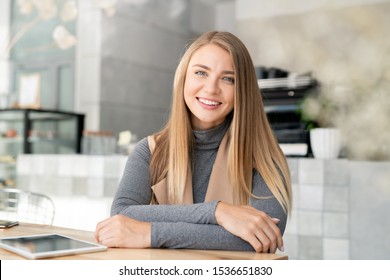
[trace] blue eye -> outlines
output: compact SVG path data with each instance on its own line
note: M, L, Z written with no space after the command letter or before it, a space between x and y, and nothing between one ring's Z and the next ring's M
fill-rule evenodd
M234 84L235 80L234 77L223 77L223 81L224 80L232 84Z
M198 75L203 76L207 76L207 73L204 71L198 70L200 71L196 71L195 74Z

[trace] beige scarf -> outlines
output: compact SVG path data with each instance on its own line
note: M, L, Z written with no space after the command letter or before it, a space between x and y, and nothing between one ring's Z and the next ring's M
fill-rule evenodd
M218 149L217 155L213 166L205 198L205 202L208 202L216 200L229 203L233 203L233 189L228 178L227 165L227 149L228 133L226 133L222 140ZM165 178L151 187L159 204L168 204L168 197L167 178ZM191 168L188 168L183 203L186 204L193 204L192 179L192 175ZM153 136L148 136L148 143L152 154L155 146L155 140Z

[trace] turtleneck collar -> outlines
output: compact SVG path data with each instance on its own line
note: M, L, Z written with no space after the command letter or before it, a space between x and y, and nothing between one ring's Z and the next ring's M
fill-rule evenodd
M231 122L231 119L230 114L225 120L224 122L217 126L207 130L193 130L194 141L196 150L208 150L217 149L219 146L222 139L229 127Z

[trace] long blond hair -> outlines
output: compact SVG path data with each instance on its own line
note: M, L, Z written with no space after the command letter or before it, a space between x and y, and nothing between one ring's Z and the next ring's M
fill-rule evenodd
M259 172L275 197L287 213L291 210L291 202L292 198L290 174L286 159L273 134L267 119L258 85L252 60L245 46L237 37L230 33L213 31L204 34L192 43L183 56L176 70L173 88L171 114L165 127L155 135L156 145L151 160L151 185L155 184L164 178L168 178L168 200L170 204L178 204L182 203L185 184L193 146L193 140L190 113L184 101L184 86L186 78L186 72L192 55L201 47L208 44L214 44L229 52L233 61L235 76L235 89L234 108L232 114L232 119L229 130L228 159L228 175L234 191L235 204L247 205L252 194L252 184L253 168Z

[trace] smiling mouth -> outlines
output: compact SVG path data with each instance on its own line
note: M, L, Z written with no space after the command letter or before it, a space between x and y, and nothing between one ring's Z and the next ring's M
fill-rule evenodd
M221 102L213 101L201 98L197 98L199 102L201 102L203 104L210 106L216 106L222 104Z

